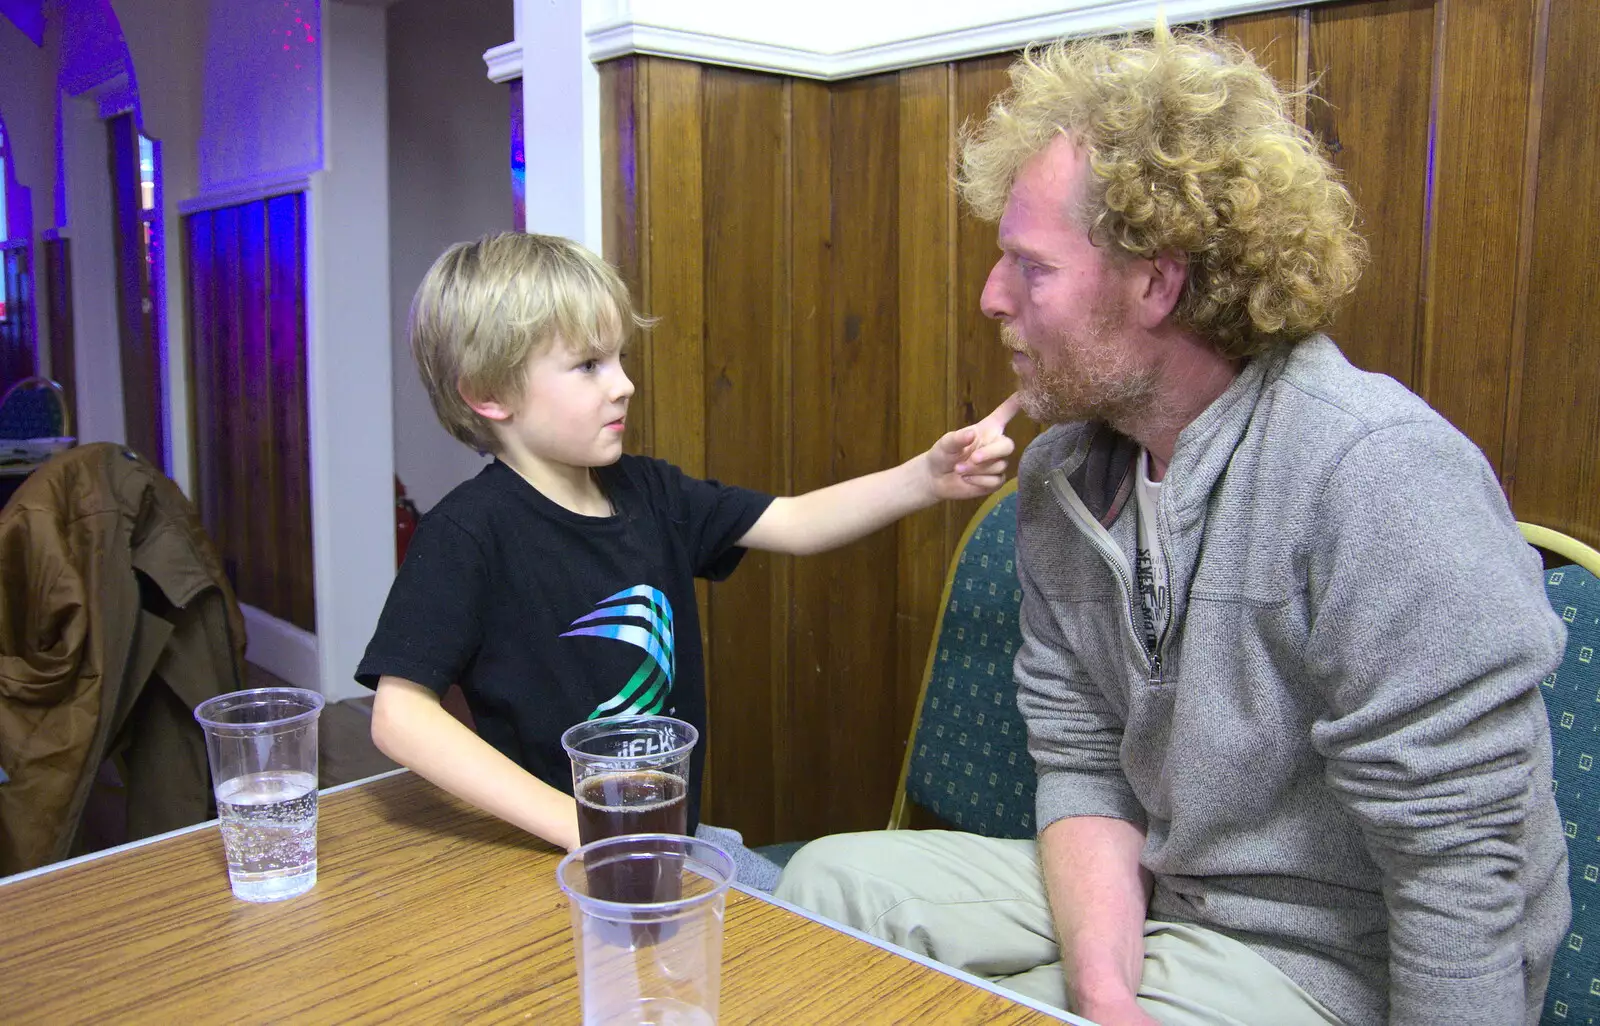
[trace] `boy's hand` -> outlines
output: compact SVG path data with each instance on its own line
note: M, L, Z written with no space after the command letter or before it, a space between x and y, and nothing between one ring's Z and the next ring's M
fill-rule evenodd
M1019 397L1014 393L978 424L944 434L925 455L933 494L943 500L985 497L1003 484L1007 457L1014 451L1015 443L1004 433L1007 425L1020 409Z

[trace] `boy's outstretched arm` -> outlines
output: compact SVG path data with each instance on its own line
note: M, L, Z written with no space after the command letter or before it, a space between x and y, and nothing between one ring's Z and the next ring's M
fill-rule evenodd
M1019 398L1013 394L978 424L945 434L926 452L897 467L842 482L798 496L776 498L738 543L743 547L801 555L833 549L871 533L904 516L944 500L982 497L998 489L1004 480L1005 458L1014 450L1014 443L1003 431L1019 409Z
M379 679L373 710L372 737L381 752L438 786L477 807L568 851L579 842L575 800L529 773L487 743L440 705L440 696L424 686L400 677L384 676Z

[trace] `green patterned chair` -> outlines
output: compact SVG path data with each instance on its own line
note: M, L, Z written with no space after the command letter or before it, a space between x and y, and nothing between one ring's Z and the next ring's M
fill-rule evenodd
M1541 1023L1545 1026L1600 1026L1600 769L1595 766L1600 747L1600 603L1600 552L1564 535L1535 525L1521 524L1524 537L1534 545L1574 564L1550 568L1545 575L1547 595L1568 631L1565 655L1561 666L1541 683L1552 733L1554 787L1567 838L1573 916L1567 939L1555 956Z
M985 836L1033 839L1036 771L1027 749L1025 726L1017 707L1012 662L1021 639L1019 621L1021 596L1015 563L1016 483L1014 479L985 501L967 526L950 567L889 829L908 827L913 805L927 810L952 827Z

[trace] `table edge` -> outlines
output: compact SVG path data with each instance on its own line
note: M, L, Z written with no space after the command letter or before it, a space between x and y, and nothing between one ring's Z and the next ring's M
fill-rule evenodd
M6 886L83 864L179 836L215 827L218 822L217 818L205 821L42 866L0 878L0 887ZM409 771L404 766L339 785L319 790L319 797L333 794Z

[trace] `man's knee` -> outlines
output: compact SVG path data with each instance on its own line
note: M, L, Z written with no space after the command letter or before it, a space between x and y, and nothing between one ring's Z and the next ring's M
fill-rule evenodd
M775 894L779 898L840 922L855 923L862 911L861 904L864 897L863 876L872 876L871 867L881 862L881 832L832 835L810 842L799 850L783 869Z

